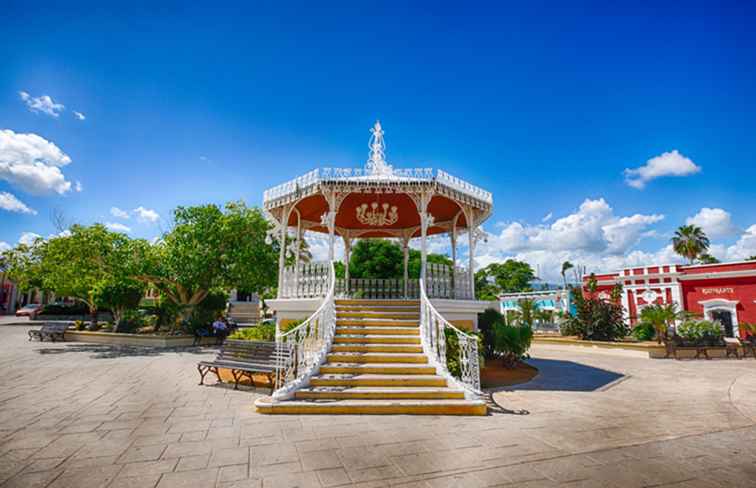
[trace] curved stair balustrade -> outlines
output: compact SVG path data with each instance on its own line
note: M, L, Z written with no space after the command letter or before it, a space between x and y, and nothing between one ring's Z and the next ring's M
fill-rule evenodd
M426 292L424 280L420 278L420 328L421 342L425 353L447 380L458 385L474 396L481 394L480 385L480 370L478 348L478 338L474 335L463 332L447 321L435 308L430 301ZM459 347L459 365L461 374L459 378L452 375L447 366L446 347L446 329L456 335Z
M330 262L326 294L320 306L305 322L284 333L277 332L276 342L291 346L293 353L288 356L279 356L278 363L278 369L277 388L272 395L273 400L283 400L293 397L295 391L306 384L313 375L317 374L320 366L325 362L334 337L336 324L335 287L336 281L334 263Z

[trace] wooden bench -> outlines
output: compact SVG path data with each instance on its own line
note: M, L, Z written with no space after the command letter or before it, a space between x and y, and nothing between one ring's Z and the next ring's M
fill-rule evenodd
M48 323L43 325L40 329L28 331L29 341L35 338L42 342L46 337L54 343L58 338L62 341L65 340L64 336L65 332L68 327L68 324L62 323Z
M197 367L201 377L200 385L204 384L204 378L208 372L212 372L216 375L218 382L222 382L219 372L220 368L230 370L235 382L234 389L238 389L239 381L246 376L255 387L253 374L263 374L268 377L271 387L271 393L277 388L280 364L286 364L295 350L289 345L282 343L239 340L226 340L222 346L215 360L200 362Z

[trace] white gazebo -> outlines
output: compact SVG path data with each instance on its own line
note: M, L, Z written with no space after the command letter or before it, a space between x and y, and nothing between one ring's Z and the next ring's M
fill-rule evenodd
M293 248L298 250L305 231L327 234L329 244L329 261L333 260L337 236L343 241L345 277L336 283L336 293L341 297L357 296L377 299L419 299L419 280L411 280L407 270L410 242L419 239L421 252L421 275L425 280L428 297L439 300L475 302L473 270L476 243L484 234L478 226L490 216L493 201L491 193L442 171L428 168L394 169L385 159L384 133L379 122L371 129L370 154L365 168L319 168L264 192L264 207L273 223L279 242L293 241ZM284 314L284 320L312 310L316 300L309 306L307 301L324 295L328 269L327 263L300 263L297 251L294 266L286 267L286 246L281 246L279 265L278 300L268 302ZM359 280L350 278L349 271L350 252L355 239L388 238L397 240L404 252L404 274L401 280ZM429 235L449 235L453 266L428 265L426 261ZM458 304L449 311L453 315L466 311L468 326L476 326L476 318L469 315L470 307L479 310L481 303ZM464 266L457 262L457 244L460 236L468 241L468 258Z

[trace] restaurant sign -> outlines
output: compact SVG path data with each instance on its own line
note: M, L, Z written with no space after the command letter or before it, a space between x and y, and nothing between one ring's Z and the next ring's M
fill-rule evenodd
M702 292L704 295L717 294L733 294L734 292L734 288L730 287L716 287L714 288L702 288Z

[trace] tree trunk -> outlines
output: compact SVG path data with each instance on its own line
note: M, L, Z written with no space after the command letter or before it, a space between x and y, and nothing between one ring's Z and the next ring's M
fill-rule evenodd
M91 321L90 329L94 331L95 330L97 329L98 319L98 311L96 307L91 307L90 309Z

